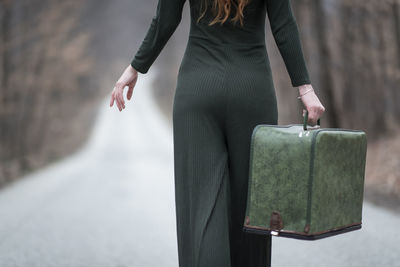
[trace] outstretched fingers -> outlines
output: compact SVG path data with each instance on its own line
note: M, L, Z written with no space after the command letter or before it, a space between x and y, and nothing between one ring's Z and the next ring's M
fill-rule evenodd
M132 96L133 92L134 86L129 86L129 88L127 94L127 99L130 100Z
M117 83L114 88L112 95L111 101L115 101L120 112L121 111L125 108L125 102L123 98L123 90L125 86L123 84L119 83Z
M111 95L110 103L110 107L112 107L114 103L115 99L114 92L114 90Z
M118 96L120 103L121 108L124 109L125 107L125 103L123 95L123 89L119 89L121 90L118 90Z

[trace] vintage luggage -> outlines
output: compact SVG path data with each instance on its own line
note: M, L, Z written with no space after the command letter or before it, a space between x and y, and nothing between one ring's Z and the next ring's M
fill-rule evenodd
M308 113L306 112L303 124L292 124L284 126L263 124L257 125L253 130L251 140L248 195L246 213L243 230L250 233L265 234L308 240L314 240L343 233L361 228L367 141L366 135L364 131L338 128L321 128L319 119L316 127L312 128L307 126Z

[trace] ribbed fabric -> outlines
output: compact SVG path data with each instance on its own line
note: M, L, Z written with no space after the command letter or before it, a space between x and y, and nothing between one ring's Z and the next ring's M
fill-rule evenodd
M277 124L278 114L276 98L272 75L265 44L265 20L267 12L275 39L285 62L293 87L310 82L302 52L296 23L291 10L289 0L252 0L245 10L245 28L229 24L209 26L205 24L213 17L209 13L199 24L195 24L199 13L199 0L190 0L191 16L191 26L187 46L179 70L173 106L174 161L177 234L180 267L264 267L269 263L271 238L247 233L242 230L247 199L250 147L251 133L257 124ZM159 0L157 11L144 42L130 64L141 73L146 73L180 21L184 0Z

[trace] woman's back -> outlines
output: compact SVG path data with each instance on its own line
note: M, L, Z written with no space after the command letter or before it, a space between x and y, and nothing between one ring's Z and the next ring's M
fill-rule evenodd
M269 267L271 238L253 235L242 232L247 198L251 133L257 124L277 124L278 114L274 85L265 45L265 19L267 13L270 20L273 34L288 69L293 86L310 83L302 52L296 23L290 8L290 0L252 0L243 10L244 17L243 26L226 21L223 25L217 24L207 25L215 16L210 12L213 1L209 1L208 13L197 22L201 12L201 0L189 0L191 16L189 37L178 75L173 106L174 164L177 234L179 261L180 267ZM142 44L130 65L141 73L146 73L180 22L184 0L159 0L156 15Z
M239 22L235 25L228 20L222 26L218 23L209 26L208 23L216 16L211 12L213 1L208 0L208 6L207 11L203 17L197 22L202 10L202 0L188 0L190 7L190 26L189 39L196 38L203 40L203 46L215 47L216 45L223 49L229 46L246 47L249 49L255 48L265 49L265 19L267 14L269 19L273 35L280 51L291 79L292 85L297 86L310 83L309 75L306 68L296 21L290 6L290 0L250 0L243 10L243 27L240 27ZM182 10L186 0L159 0L156 13L153 19L149 29L141 45L131 62L131 66L141 73L146 73L157 57L181 21L182 15ZM229 16L231 19L235 14L235 10Z

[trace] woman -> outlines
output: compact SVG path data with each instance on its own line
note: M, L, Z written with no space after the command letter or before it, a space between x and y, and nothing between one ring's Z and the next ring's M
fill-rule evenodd
M290 0L190 0L191 25L187 46L179 69L173 107L174 162L176 214L179 267L250 267L267 266L269 260L270 238L242 232L247 198L249 152L252 129L258 124L277 124L278 115L275 91L265 43L265 19L267 13L274 37L284 61L293 86L298 88L302 103L309 112L308 125L314 125L325 110L313 90L305 63L296 22L291 9ZM123 89L128 86L127 100L131 98L138 74L147 72L180 22L185 0L159 0L156 14L137 53L116 84L111 96L110 107L115 103L120 111L125 108Z

